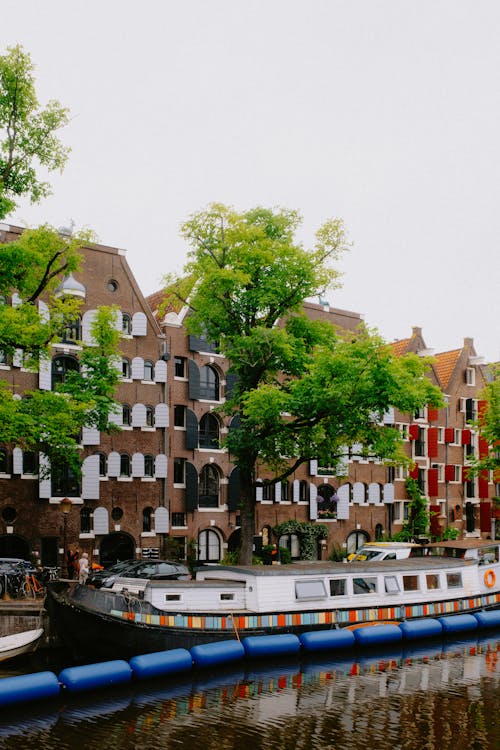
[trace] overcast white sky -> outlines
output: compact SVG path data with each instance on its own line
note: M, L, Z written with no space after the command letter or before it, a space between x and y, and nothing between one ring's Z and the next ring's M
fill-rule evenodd
M412 326L421 326L428 347L438 352L460 347L465 336L474 337L477 353L491 360L500 359L500 0L141 0L2 0L0 7L0 52L20 42L34 59L40 103L54 97L70 108L72 119L62 138L73 150L64 174L51 177L54 195L34 208L25 202L5 221L22 225L51 224L93 228L102 243L126 249L128 261L145 295L159 289L164 272L181 269L187 252L178 227L192 213L217 200L243 210L259 204L299 209L304 218L301 240L310 247L316 229L329 217L342 216L355 246L342 262L343 288L330 295L330 305L357 311L388 340L410 336Z

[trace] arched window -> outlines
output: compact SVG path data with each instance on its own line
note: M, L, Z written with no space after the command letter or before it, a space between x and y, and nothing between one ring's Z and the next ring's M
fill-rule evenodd
M333 487L324 483L318 489L317 505L318 511L318 518L329 518L333 519L337 517L337 506L338 498Z
M146 426L151 427L153 427L155 423L155 412L154 407L150 405L146 405L145 410L146 422Z
M218 507L219 503L219 490L220 478L218 469L212 464L207 464L201 469L199 484L199 507Z
M383 537L383 528L382 524L378 523L375 527L375 540L378 541L382 541Z
M143 516L142 529L143 533L147 533L152 531L152 526L153 508L149 507L143 509L142 518Z
M154 477L154 457L147 453L144 457L144 476L150 478Z
M130 314L126 313L122 313L122 333L125 335L131 335L132 333L132 320Z
M126 453L122 453L120 456L120 477L129 477L131 473L131 465L130 456Z
M0 447L0 473L5 474L10 473L10 456L6 449Z
M123 356L122 361L122 378L127 379L131 379L131 364L129 359Z
M221 558L221 541L218 533L211 529L208 529L201 531L198 537L198 560L204 562L218 562Z
M91 533L91 512L90 508L83 507L80 512L80 533L87 534Z
M199 448L210 448L214 449L219 448L219 423L214 414L206 413L201 418L199 426Z
M52 361L52 388L55 389L57 385L65 382L67 374L71 371L78 371L79 369L78 361L73 357L62 355L54 358Z
M99 477L103 477L107 475L107 458L105 454L101 452L100 451L97 455L99 456Z
M125 426L130 426L132 421L131 410L131 409L130 405L126 404L122 404L122 424Z
M283 547L289 550L291 555L292 559L300 559L300 546L298 536L295 534L285 534L279 537L278 548Z
M219 397L220 389L219 376L215 369L209 365L206 365L200 369L200 398L209 400L218 401Z
M153 362L149 360L145 360L144 363L144 375L143 379L147 381L153 381L154 379L154 366Z
M347 540L347 555L355 552L364 544L369 541L369 536L366 532L362 531L353 531L348 535Z
M73 344L81 340L82 335L81 332L81 321L79 316L72 321L68 321L65 326L62 332L61 338L63 343L68 343Z

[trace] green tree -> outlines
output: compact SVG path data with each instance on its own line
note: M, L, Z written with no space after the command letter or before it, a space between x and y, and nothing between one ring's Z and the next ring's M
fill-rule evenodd
M252 555L256 479L265 469L273 474L272 482L278 482L292 474L302 463L314 459L341 475L349 445L362 442L366 455L392 460L404 460L398 431L382 426L382 416L392 405L407 413L427 403L440 404L440 393L424 375L429 363L413 355L398 358L380 337L367 329L344 334L325 321L312 321L303 314L303 302L339 284L335 263L349 245L342 221L336 219L326 222L317 232L315 245L309 252L293 239L301 217L293 211L256 208L243 213L215 203L205 211L193 215L181 229L191 248L183 277L167 276L166 305L176 298L191 307L187 325L192 333L205 333L228 359L237 384L222 409L228 416L237 417L239 429L231 429L225 443L239 471L241 498L241 562L251 563Z
M30 55L23 50L22 46L18 45L7 49L7 54L0 56L0 220L16 207L16 198L23 196L29 196L32 202L38 202L42 198L50 195L50 185L38 178L35 168L40 167L49 171L62 170L67 160L69 149L62 144L55 133L68 122L68 110L54 100L49 101L45 108L40 108L36 93L33 72L34 67Z
M496 363L488 368L486 384L479 397L485 401L485 407L476 422L475 427L488 445L487 453L474 461L470 468L470 473L477 474L486 471L494 471L494 481L500 481L500 364Z
M428 533L430 521L430 513L428 508L426 499L421 492L418 483L415 479L408 477L405 482L406 493L411 502L408 505L408 517L399 533L394 536L395 541L411 541L418 537Z
M32 451L40 451L48 457L53 467L68 463L77 474L80 468L81 455L79 436L82 427L95 427L103 432L116 428L108 420L115 404L113 395L120 376L117 364L119 332L115 323L115 312L110 308L99 308L91 328L93 345L81 343L80 370L68 374L64 382L53 391L37 390L19 392L6 381L0 381L0 444ZM15 242L0 246L0 350L10 357L16 352L22 356L24 368L35 371L50 358L52 344L61 340L61 333L67 323L74 321L81 300L58 294L58 286L67 273L78 268L82 259L80 249L87 236L63 237L48 226L36 230L28 230ZM8 304L7 298L17 293L17 304Z

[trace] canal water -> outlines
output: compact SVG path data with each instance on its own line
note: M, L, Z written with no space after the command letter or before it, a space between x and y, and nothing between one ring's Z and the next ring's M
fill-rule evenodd
M327 655L262 664L245 662L229 670L194 670L188 676L131 683L126 687L78 695L61 694L58 698L0 710L0 748L24 750L322 750L500 750L500 632L485 638L423 643L418 648L361 654ZM39 660L0 672L0 677L47 668Z

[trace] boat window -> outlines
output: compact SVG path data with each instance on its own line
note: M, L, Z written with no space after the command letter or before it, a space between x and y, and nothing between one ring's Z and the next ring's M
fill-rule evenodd
M386 593L393 594L399 593L400 589L396 576L385 576L384 581L385 589Z
M498 552L498 546L493 546L489 547L482 548L478 550L479 565L488 565L499 561Z
M353 578L353 594L366 594L375 593L377 590L377 578Z
M322 598L326 597L326 593L324 581L320 579L315 580L295 581L295 593L296 599L309 599Z
M166 594L165 597L165 601L181 601L181 595L179 594Z
M220 600L223 601L230 601L234 600L235 596L234 593L221 593L220 596Z
M430 590L439 589L440 587L439 574L427 574L426 577L426 581L427 589Z
M462 587L462 577L460 572L455 573L446 573L447 583L447 588L455 588Z
M404 591L417 591L419 588L418 575L403 575L403 585Z
M342 596L346 594L346 579L332 579L329 581L330 589L330 596Z

